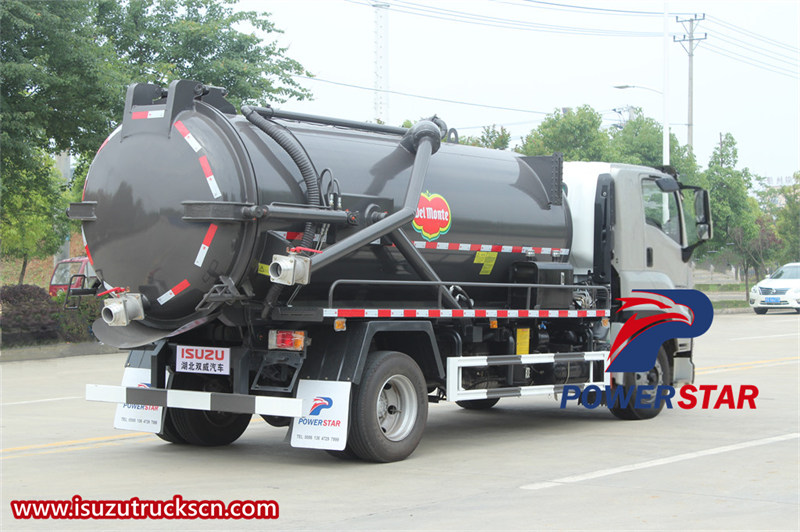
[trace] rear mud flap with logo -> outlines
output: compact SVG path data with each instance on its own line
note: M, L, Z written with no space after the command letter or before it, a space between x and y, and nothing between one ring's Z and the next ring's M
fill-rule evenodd
M303 416L294 418L290 436L292 447L334 450L344 450L347 441L351 383L338 381L300 380L298 384L297 398L303 400Z

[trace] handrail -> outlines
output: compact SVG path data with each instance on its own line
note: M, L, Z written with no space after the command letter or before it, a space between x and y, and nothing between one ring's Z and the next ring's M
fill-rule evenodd
M338 279L331 284L328 295L328 306L333 309L334 290L341 285L409 286L434 286L445 287L454 285L458 286L488 288L503 288L526 289L526 307L530 307L531 299L531 290L535 288L582 289L589 289L595 291L604 290L610 302L611 291L608 287L600 285L564 285L542 284L508 283L464 282L442 281L416 281L349 279ZM437 299L437 307L442 308L441 289ZM606 310L611 310L609 306Z

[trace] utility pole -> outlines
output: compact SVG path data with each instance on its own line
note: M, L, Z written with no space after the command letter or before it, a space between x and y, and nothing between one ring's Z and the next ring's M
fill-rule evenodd
M375 76L374 81L374 118L385 123L388 118L388 95L384 92L388 87L388 14L389 4L380 2L373 2L372 6L374 9L375 21L374 32L374 72Z
M694 51L699 44L699 41L707 39L707 32L700 36L695 36L695 30L699 22L705 20L705 14L699 15L695 14L689 18L684 18L676 17L676 21L682 24L687 33L678 38L677 36L673 36L673 41L680 43L688 55L689 60L688 81L688 120L687 124L688 128L687 142L690 148L693 149L693 65Z

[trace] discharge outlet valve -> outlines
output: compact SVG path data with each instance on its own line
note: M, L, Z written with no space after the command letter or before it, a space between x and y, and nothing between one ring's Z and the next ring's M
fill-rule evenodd
M110 326L127 326L132 320L140 320L144 318L144 307L141 293L126 293L116 297L108 299L104 301L104 307L101 312L102 319Z
M273 255L273 260L269 268L270 280L274 283L291 286L296 284L307 285L310 281L310 270L311 262L310 257L305 257L291 252L288 256Z

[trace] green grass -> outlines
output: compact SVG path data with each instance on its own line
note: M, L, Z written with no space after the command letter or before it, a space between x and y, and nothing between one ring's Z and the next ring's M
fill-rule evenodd
M718 301L712 302L712 305L715 310L735 308L749 308L749 303L744 300L724 300L722 301Z
M705 292L744 292L746 288L744 283L719 284L720 283L699 283L694 286L695 289ZM751 287L756 283L751 281L750 285Z

